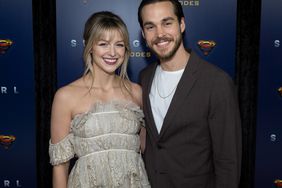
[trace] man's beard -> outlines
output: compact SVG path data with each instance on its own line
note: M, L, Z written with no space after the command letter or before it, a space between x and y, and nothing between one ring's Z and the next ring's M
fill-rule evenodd
M158 53L152 46L151 49L154 54L155 54L160 61L166 61L171 59L175 54L179 48L180 45L182 40L182 36L180 34L180 36L176 38L173 48L169 51L167 53L163 54ZM156 39L153 43L153 44L157 43L162 40L168 41L172 41L172 39L165 37L160 37Z

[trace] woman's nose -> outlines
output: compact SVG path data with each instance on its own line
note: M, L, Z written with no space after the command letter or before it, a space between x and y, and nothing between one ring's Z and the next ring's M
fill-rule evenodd
M111 45L110 48L110 54L111 56L115 56L116 54L116 50L114 45Z

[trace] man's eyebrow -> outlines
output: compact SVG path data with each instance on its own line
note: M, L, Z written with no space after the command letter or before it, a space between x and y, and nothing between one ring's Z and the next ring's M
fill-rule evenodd
M149 21L148 22L144 22L143 26L152 25L154 25L153 22Z
M176 19L172 17L171 17L166 17L162 19L161 22L172 21ZM145 22L144 22L143 26L151 25L155 25L153 22L149 21Z
M167 17L163 19L162 18L162 22L171 21L172 20L176 20L172 17Z

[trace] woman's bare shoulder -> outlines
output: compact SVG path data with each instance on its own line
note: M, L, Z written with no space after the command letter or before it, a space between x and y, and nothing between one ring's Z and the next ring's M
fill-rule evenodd
M134 102L138 104L138 105L142 107L142 89L140 85L136 83L132 82L130 82L131 90L131 91L133 98Z
M81 78L79 79L74 81L58 89L55 94L54 100L57 101L62 102L60 103L71 104L76 103L77 100L86 92L87 92L87 88L83 85Z

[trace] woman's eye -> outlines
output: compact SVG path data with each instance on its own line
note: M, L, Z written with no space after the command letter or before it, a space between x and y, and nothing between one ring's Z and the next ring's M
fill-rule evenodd
M98 46L106 46L108 44L106 43L98 43Z
M117 44L118 47L122 47L126 46L122 43Z

